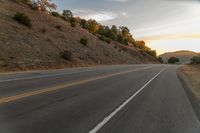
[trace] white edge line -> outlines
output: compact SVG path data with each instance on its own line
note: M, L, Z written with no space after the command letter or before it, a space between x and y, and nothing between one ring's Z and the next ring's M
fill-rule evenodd
M87 133L96 133L113 117L124 107L136 96L148 85L157 77L164 71L168 68L168 67L163 69L158 73L145 84L137 91L124 102L116 109L110 114L105 118L91 130Z

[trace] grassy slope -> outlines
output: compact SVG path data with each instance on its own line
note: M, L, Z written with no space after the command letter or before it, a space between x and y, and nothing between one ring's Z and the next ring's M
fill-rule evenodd
M27 6L22 4L18 4L10 0L0 0L0 66L0 70L36 69L55 68L82 66L96 65L100 63L103 64L114 64L137 63L156 63L155 59L150 56L145 54L141 54L139 50L135 48L132 49L124 47L121 44L114 42L112 44L108 44L99 40L93 35L87 31L79 27L73 28L67 22L60 19L47 14L43 12L39 12L31 9ZM31 18L32 22L32 28L28 28L25 26L20 24L14 20L12 18L17 11L23 12ZM60 53L66 49L71 51L73 54L73 61L66 61L60 57ZM78 42L83 37L89 38L89 43L87 47L85 47ZM55 27L62 27L59 29Z

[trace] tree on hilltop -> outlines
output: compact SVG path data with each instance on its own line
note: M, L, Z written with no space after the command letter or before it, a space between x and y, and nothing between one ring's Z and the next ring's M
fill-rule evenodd
M65 19L69 21L73 18L73 13L69 10L63 10L63 13L62 14Z
M56 10L57 9L57 5L55 5L55 4L50 1L52 0L38 0L34 2L33 7L41 11L45 11L50 10L48 11Z

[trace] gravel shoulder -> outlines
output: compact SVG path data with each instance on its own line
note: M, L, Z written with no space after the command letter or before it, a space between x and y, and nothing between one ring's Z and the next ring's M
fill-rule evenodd
M199 112L200 108L200 65L184 65L186 66L182 66L178 69L178 73L180 80L181 80L186 91L187 92L193 106L199 120L200 120L200 110Z

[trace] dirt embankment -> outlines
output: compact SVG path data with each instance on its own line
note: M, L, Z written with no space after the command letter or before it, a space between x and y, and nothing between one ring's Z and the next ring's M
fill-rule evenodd
M115 41L110 44L100 40L95 36L87 31L78 26L74 28L67 22L59 18L50 15L46 13L37 11L32 9L26 5L17 3L12 0L0 0L0 71L39 69L60 68L70 67L91 66L98 65L121 64L146 63L157 63L156 59L143 52L136 48L125 47ZM29 28L19 23L12 18L17 12L21 12L27 15L31 20L32 26L33 27ZM72 52L72 60L69 61L62 58L60 55L65 50ZM88 38L88 44L89 45L85 46L80 43L81 38Z
M192 103L197 115L200 121L200 65L186 65L181 67L180 67L178 71L179 76L183 83L186 90L186 92L188 92L189 97Z

